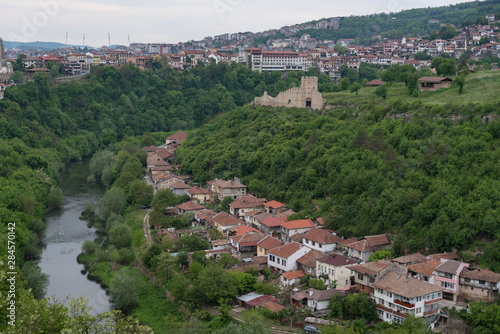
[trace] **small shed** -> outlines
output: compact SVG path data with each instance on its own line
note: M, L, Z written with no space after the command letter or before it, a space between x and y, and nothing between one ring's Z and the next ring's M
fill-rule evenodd
M419 86L419 91L424 92L435 91L442 88L448 88L452 86L452 84L453 80L449 78L445 77L423 77L419 79L418 78Z

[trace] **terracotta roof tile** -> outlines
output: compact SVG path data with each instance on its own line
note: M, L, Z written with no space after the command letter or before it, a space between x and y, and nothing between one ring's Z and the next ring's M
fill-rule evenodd
M244 222L232 216L225 212L220 212L220 213L215 216L214 215L213 221L222 226L244 225Z
M175 140L176 142L180 144L181 143L187 138L188 134L188 133L180 131L176 133L175 133L170 136L167 137L166 140Z
M500 273L496 273L486 269L474 268L464 268L461 273L460 277L477 280L487 281L488 282L499 283L500 281Z
M257 245L259 241L263 239L266 236L260 232L253 232L253 231L247 233L243 235L240 235L229 237L241 246L253 246Z
M266 250L269 250L283 245L283 243L279 240L270 236L267 236L258 243L258 246L261 247Z
M248 194L247 194L235 199L231 204L230 202L229 206L236 209L245 208L257 208L261 207L262 208L264 207L264 203L256 197L252 195Z
M264 204L265 207L270 207L274 209L276 209L282 207L286 207L286 205L280 202L273 200L274 201L270 201Z
M306 274L299 270L296 271L286 272L282 274L287 280L290 280L298 278L305 276L306 276Z
M337 267L348 265L352 265L357 263L357 261L346 257L339 254L332 254L330 255L323 256L321 257L316 259L316 261L328 264Z
M436 285L424 282L413 278L398 274L394 272L387 272L386 274L373 284L374 287L382 289L404 297L410 298L414 298L435 292L442 291L444 289Z
M423 255L419 253L415 253L415 254L406 255L393 259L393 262L397 262L402 264L411 263L416 263L425 261L426 257Z
M315 268L316 266L316 260L321 257L325 254L321 252L313 249L297 260L297 262L303 265L311 268Z
M269 216L267 217L261 221L261 224L265 225L269 227L274 227L281 226L282 223L286 221L286 217L278 218L271 216Z
M274 313L279 313L282 309L287 308L283 306L272 301L267 301L267 302L261 305L261 307L268 309L271 311L276 312Z
M344 240L328 231L327 230L314 228L304 234L303 238L309 240L325 245L326 244L341 244Z
M427 262L423 262L414 264L408 266L408 270L430 277L433 273L436 268L441 264L441 262L435 261L425 261Z
M269 254L272 254L278 256L282 258L287 258L289 257L296 252L302 247L306 247L294 242L288 244L274 248L268 251Z
M204 209L204 207L195 202L191 201L188 201L175 207L177 208L184 211L192 211Z
M371 275L369 276L375 276L381 271L385 269L391 265L391 262L383 260L379 260L379 261L370 262L353 266L346 267L349 269L359 273Z
M212 193L210 191L197 186L195 186L193 187L187 191L189 193L187 194L195 195L204 194L208 194Z
M304 219L300 220L296 220L284 222L280 225L284 228L287 229L295 229L308 228L312 228L315 226L314 225L311 219Z

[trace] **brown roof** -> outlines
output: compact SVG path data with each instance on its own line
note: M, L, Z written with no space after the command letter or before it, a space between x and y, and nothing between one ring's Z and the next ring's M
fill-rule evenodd
M361 251L368 251L373 250L377 248L377 246L386 245L390 244L391 243L387 236L384 234L380 235L370 236L367 236L360 240L349 244L345 243L344 244L346 247L355 249Z
M282 212L278 212L276 215L276 217L287 217L291 215L297 213L292 210L288 209L288 210Z
M213 218L216 214L217 213L211 210L204 209L204 210L197 211L196 214L197 215L199 219L204 220L208 222L212 222L213 224Z
M246 304L251 306L256 307L260 306L265 303L269 301L277 301L278 299L274 297L268 295L264 295L247 302Z
M172 156L172 155L169 151L165 149L159 148L153 153L155 153L163 159L166 159Z
M211 185L213 185L220 188L246 188L248 187L239 182L232 180L228 180L228 181L216 179L217 180L208 181L207 183Z
M254 231L246 233L245 235L240 235L229 237L241 246L253 246L257 245L259 241L263 239L266 236L260 232L253 232Z
M204 207L195 202L191 201L189 201L182 204L176 206L176 208L177 208L184 211L192 211L204 209Z
M236 235L241 235L245 234L249 232L259 232L260 234L260 231L254 228L247 225L243 225L236 228L235 233L236 231Z
M370 86L378 86L387 84L386 82L376 79L373 80L366 83L365 84L365 85Z
M293 241L298 243L302 243L303 237L305 233L298 233L294 234L291 238L290 236L290 241Z
M280 225L286 229L295 229L308 228L312 228L315 226L314 225L311 219L304 219L300 220L296 220L284 222Z
M268 309L276 313L278 313L282 310L281 309L287 308L283 306L272 301L267 301L267 302L261 305L261 307Z
M439 261L443 259L454 260L458 260L459 258L458 254L455 252L452 252L448 253L444 253L428 255L426 258L428 260Z
M316 220L322 227L324 225L324 221L323 218L317 218Z
M439 286L422 281L409 277L392 272L387 272L386 274L373 284L374 287L382 289L387 291L392 292L398 295L409 298L414 298L435 292L441 291L444 289Z
M267 237L261 240L258 244L259 247L261 247L266 250L272 249L283 245L283 243L279 240L270 236L267 236Z
M171 171L173 168L173 166L169 165L161 165L155 164L155 167L153 167L152 166L151 171Z
M452 81L452 79L445 77L423 77L419 79L418 80L418 81L425 82L432 82L436 83L446 81Z
M231 203L230 202L229 206L236 209L245 208L251 208L264 207L264 202L252 195L248 194L240 197L235 200Z
M346 267L349 269L359 273L371 275L369 276L375 276L381 271L385 269L391 265L391 262L383 260L379 260L379 261L370 262L353 266Z
M244 222L232 216L225 212L220 212L220 213L213 217L213 221L222 226L245 225L244 224Z
M382 235L365 236L364 239L368 241L372 246L376 246L390 244L391 242L386 234L380 234Z
M406 255L393 259L393 262L397 262L403 264L410 263L414 263L421 262L425 261L426 257L423 255L419 253L415 253L415 254Z
M270 201L264 204L265 207L270 207L274 209L276 209L282 207L286 207L286 205L280 202L273 200L274 201Z
M342 243L343 239L337 236L326 230L322 229L314 228L304 234L303 238L323 244L323 245L328 244Z
M418 263L408 266L408 270L421 274L428 277L432 275L434 271L441 263L441 262L430 260L432 261L429 261Z
M295 271L294 271L283 273L283 275L286 279L290 280L302 277L306 275L306 274L299 270Z
M316 266L316 259L317 259L321 257L325 254L321 252L313 249L307 253L297 260L297 262L303 265L311 268L315 268Z
M212 240L211 243L213 247L224 246L224 245L228 245L230 244L230 240L228 239L222 239L218 240Z
M289 257L296 252L303 246L295 242L293 242L288 244L274 248L268 251L269 254L272 254L283 258L287 258Z
M187 138L188 134L188 133L180 131L176 133L175 133L170 136L167 137L166 140L173 140L180 144L181 143Z
M333 266L338 267L346 265L356 264L358 262L357 261L346 257L339 254L333 254L324 256L321 257L316 259L317 261L328 264Z
M254 215L254 219L256 219L258 221L262 222L265 218L269 217L273 217L274 216L270 214L265 212L261 212Z
M271 216L268 216L261 221L261 224L265 225L269 227L274 227L281 226L282 223L286 221L286 219L285 217L279 218Z
M143 147L143 151L144 150L148 152L154 152L157 148L153 145L151 146L147 146Z
M251 258L252 263L259 265L262 264L267 264L268 260L267 256L255 256Z
M456 274L459 268L462 264L462 262L460 262L453 260L447 260L447 261L438 266L435 270L436 271L438 271L451 274Z
M245 215L249 217L252 217L260 213L262 213L262 211L260 210L253 210L251 211L245 212Z
M500 281L500 273L496 273L486 269L474 268L464 268L461 273L460 277L477 280L487 281L488 282L499 283Z
M193 187L187 191L189 195L190 194L193 195L204 194L208 194L212 193L210 191L197 186L195 186Z
M173 189L189 189L192 187L181 181L174 181L169 187Z

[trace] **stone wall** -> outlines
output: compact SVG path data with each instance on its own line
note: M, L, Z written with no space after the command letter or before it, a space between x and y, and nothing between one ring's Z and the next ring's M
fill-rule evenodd
M267 90L262 97L256 97L253 104L262 106L285 107L310 108L311 109L322 109L326 101L318 90L318 77L302 77L301 87L295 87L280 93L274 98L268 95Z

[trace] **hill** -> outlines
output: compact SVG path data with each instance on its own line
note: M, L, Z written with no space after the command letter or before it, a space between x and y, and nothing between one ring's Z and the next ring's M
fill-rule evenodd
M192 174L197 182L205 182L216 177L229 178L239 176L255 195L285 202L302 217L325 217L329 227L338 230L343 236L361 236L371 234L390 233L396 236L395 250L400 253L426 250L439 251L463 249L479 238L496 234L500 227L497 216L500 193L496 190L500 184L499 168L500 150L500 122L496 120L490 122L482 121L481 116L488 115L498 119L499 102L495 100L474 104L462 103L455 92L456 103L438 104L426 101L425 97L402 103L386 103L373 97L371 103L338 107L327 111L309 111L305 109L267 108L244 106L221 115L198 130L192 132L178 153L183 173ZM492 94L498 87L487 84L480 87ZM472 78L469 83L471 88L479 78ZM400 114L411 115L407 120ZM448 92L437 92L444 96ZM486 72L484 80L489 80Z
M52 50L70 46L81 47L81 45L69 45L61 43L55 42L43 42L41 41L29 42L4 41L4 46L6 50L9 50L15 48L22 50L31 50L35 49L44 50ZM89 48L93 48L94 47L86 46Z

